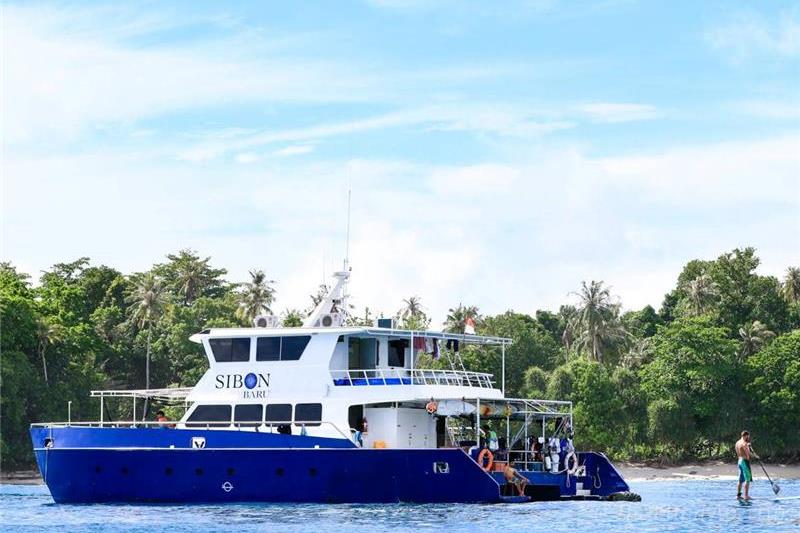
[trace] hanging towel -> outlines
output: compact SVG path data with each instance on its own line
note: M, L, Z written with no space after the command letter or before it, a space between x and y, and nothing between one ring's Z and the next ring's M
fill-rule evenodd
M415 351L426 350L426 339L423 337L415 337L414 340L414 349Z

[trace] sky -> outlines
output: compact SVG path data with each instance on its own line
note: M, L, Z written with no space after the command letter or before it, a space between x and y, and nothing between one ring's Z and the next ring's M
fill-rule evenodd
M582 280L604 280L626 309L660 305L686 261L714 258L736 247L754 246L762 260L759 273L782 277L787 267L800 265L800 2L589 1L548 0L468 1L368 0L352 2L150 2L138 3L2 2L2 163L0 257L36 278L53 264L84 256L126 272L142 271L180 249L191 248L227 270L229 281L246 281L250 270L263 269L276 283L275 311L309 307L309 294L342 263L346 253L347 191L352 191L350 253L352 303L390 316L415 294L439 328L449 308L464 302L492 315L510 309L529 313L571 302Z

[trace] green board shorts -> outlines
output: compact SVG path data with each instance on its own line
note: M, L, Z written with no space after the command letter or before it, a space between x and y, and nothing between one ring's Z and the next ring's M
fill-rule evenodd
M752 476L749 461L743 458L739 458L738 462L739 474L739 482L752 482Z

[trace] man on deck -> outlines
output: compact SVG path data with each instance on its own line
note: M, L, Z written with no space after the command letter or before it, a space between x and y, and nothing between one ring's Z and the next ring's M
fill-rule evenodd
M737 487L737 498L742 499L742 484L744 484L744 500L750 500L749 493L749 488L752 477L750 466L750 458L751 454L750 445L750 434L747 430L741 432L741 438L735 443L735 448L738 459L738 463L739 475Z

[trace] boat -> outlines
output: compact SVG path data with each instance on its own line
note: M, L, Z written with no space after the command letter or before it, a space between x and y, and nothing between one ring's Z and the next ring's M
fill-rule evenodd
M505 397L505 352L511 339L467 334L397 329L390 319L366 326L347 325L346 287L351 273L348 268L334 274L335 282L301 327L283 327L276 316L258 316L252 327L205 330L190 337L204 349L210 367L193 388L92 391L101 406L99 420L34 423L29 430L39 470L56 503L141 502L175 503L272 502L361 503L513 503L548 500L620 499L630 488L603 452L573 451L573 411L571 402ZM459 352L472 346L499 351L503 362L500 383L493 375L465 370ZM155 405L184 405L186 413L172 421L143 420L145 402ZM131 420L109 420L103 405L110 401L132 401ZM439 362L438 368L419 368L422 352Z

